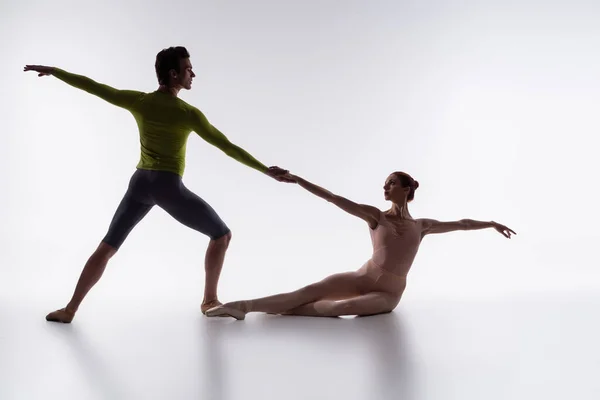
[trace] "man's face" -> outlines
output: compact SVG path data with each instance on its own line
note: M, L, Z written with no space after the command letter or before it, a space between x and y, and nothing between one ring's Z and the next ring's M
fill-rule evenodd
M176 75L175 82L180 86L190 91L191 87L193 78L196 76L193 71L191 62L189 58L185 58L180 60L180 73Z

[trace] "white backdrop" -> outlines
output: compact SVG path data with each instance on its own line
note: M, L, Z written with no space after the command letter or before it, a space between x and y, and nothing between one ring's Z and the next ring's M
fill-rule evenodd
M160 49L174 45L187 46L197 75L193 89L180 97L201 109L215 126L267 165L278 165L345 197L386 209L381 187L390 171L404 170L421 183L411 209L413 216L449 220L465 218L497 220L519 233L509 241L493 231L459 232L425 239L412 271L405 301L436 296L507 296L559 289L577 293L600 287L597 257L597 145L600 74L600 7L592 2L464 2L460 7L449 2L389 1L118 2L47 1L3 1L0 9L2 143L0 148L2 241L0 292L25 298L37 294L53 308L66 304L85 261L103 236L138 161L139 147L136 123L128 113L54 78L21 72L25 63L53 65L122 89L155 90L154 56ZM191 134L184 183L216 208L234 232L221 281L221 300L260 296L294 289L332 273L355 269L370 257L371 247L367 225L298 187L276 182L237 162ZM101 303L150 297L162 302L200 303L207 238L179 224L157 207L134 230L87 301Z

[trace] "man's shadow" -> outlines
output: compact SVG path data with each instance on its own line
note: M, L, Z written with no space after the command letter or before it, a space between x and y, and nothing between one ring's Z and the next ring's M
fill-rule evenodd
M49 334L62 340L70 351L85 377L92 392L101 395L99 397L114 400L127 400L132 398L126 391L126 386L113 371L102 356L87 339L88 335L83 329L75 324L66 324L46 323L49 325L47 330Z
M232 400L230 386L236 382L231 372L234 367L229 346L262 346L267 340L280 346L283 341L297 348L291 351L297 356L302 350L308 354L299 361L308 363L312 353L318 361L320 351L327 351L329 355L337 353L342 355L354 352L360 353L360 374L369 384L364 389L369 398L381 400L396 399L409 400L415 398L413 385L415 373L409 344L410 340L402 314L397 312L367 317L326 318L266 315L251 315L244 321L234 321L228 318L204 318L200 323L203 332L201 345L205 356L204 366L200 369L206 372L206 385L208 398L216 400ZM305 376L295 377L285 370L285 364L275 368L282 368L275 376L261 375L260 362L256 362L256 370L243 373L262 378L264 385L275 381L279 384L287 385L283 380L290 379L290 392L299 383L310 385ZM319 364L314 364L311 374L319 373ZM340 364L348 360L344 357L340 357ZM259 349L253 355L261 354ZM241 354L241 358L248 358Z

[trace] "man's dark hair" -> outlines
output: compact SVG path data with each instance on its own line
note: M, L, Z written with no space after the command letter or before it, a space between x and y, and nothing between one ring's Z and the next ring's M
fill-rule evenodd
M164 85L169 84L169 71L174 70L178 73L180 73L180 60L191 57L186 48L181 46L171 47L162 50L157 54L155 64L155 70L159 84Z

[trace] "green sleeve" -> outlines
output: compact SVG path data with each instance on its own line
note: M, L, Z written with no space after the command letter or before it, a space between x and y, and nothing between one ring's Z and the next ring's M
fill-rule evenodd
M54 68L53 76L72 86L97 96L106 101L114 105L130 110L142 92L129 90L122 90L116 89L104 84L99 83L85 76L73 74L58 68Z
M191 111L192 129L201 137L206 141L221 150L226 154L243 164L254 169L264 173L267 172L268 168L243 149L236 145L230 142L226 136L216 128L210 124L202 112L197 109L192 107Z

